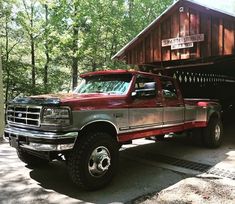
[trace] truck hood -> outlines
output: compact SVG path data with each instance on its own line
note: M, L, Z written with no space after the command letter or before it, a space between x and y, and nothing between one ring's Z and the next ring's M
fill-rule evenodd
M33 96L25 97L18 97L11 101L10 104L21 104L42 105L59 105L68 106L73 109L95 109L121 106L125 106L126 102L125 101L125 96L115 95L108 95L103 93L87 94L77 94L69 93L63 94L65 93L61 93L57 94L49 94Z

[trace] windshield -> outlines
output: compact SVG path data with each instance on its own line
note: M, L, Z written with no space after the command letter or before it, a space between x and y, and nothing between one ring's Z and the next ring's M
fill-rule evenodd
M124 74L118 75L114 74L116 75L99 75L87 77L83 79L79 86L76 88L74 92L77 93L83 94L90 93L104 93L108 94L121 95L126 94L129 88L132 75L130 74Z

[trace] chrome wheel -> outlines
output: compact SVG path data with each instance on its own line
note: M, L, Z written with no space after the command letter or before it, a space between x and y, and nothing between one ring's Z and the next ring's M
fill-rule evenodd
M119 158L118 143L115 138L107 133L97 130L94 132L86 132L86 134L81 137L79 141L75 143L75 146L71 154L68 158L68 168L69 174L73 182L81 188L88 190L95 190L100 188L110 183L118 168L118 156Z
M221 132L220 126L217 124L215 127L215 139L217 142L220 138Z
M211 148L215 148L219 147L222 143L223 139L223 126L220 118L213 116L211 116L207 127L203 129L203 142L207 147Z
M104 146L100 146L93 150L93 151L88 161L88 168L90 175L92 175L94 177L100 177L104 175L107 171L109 168L111 164L111 158L109 150L105 147Z

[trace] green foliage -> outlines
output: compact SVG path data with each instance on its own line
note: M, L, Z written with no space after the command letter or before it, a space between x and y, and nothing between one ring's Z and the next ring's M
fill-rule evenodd
M127 43L168 7L174 1L171 0L75 0L0 0L0 6L1 10L0 17L0 40L3 57L4 85L6 94L5 97L8 100L20 94L28 95L48 92L67 91L71 89L72 85L72 76L76 67L80 73L97 70L128 68L124 63L112 60L110 59L121 47ZM35 88L32 87L32 71L35 67L36 78ZM35 66L32 63L32 52L34 52L35 60ZM45 74L47 77L47 82L45 85ZM32 42L34 46L34 50L32 50Z

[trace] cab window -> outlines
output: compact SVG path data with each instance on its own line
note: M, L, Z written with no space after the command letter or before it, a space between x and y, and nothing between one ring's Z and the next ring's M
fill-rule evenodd
M138 75L136 79L135 86L135 91L139 97L152 97L156 96L157 90L156 83L154 77L150 77L139 75Z
M175 86L173 80L164 78L161 79L161 84L163 93L163 97L167 99L177 99L177 91Z

